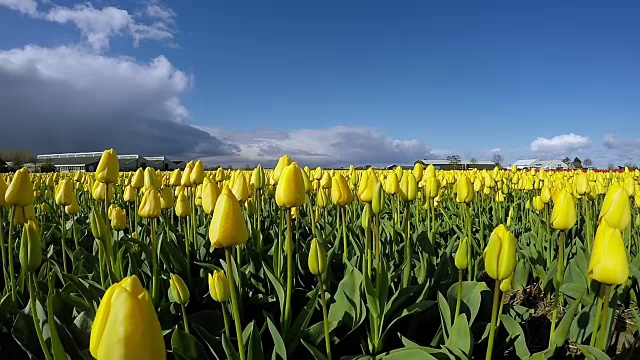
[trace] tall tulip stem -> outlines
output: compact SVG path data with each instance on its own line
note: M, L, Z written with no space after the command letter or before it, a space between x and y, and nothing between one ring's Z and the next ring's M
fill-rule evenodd
M598 346L597 346L600 350L605 351L608 344L607 342L608 336L608 328L607 324L608 320L609 304L610 299L609 298L611 286L607 284L602 284L604 287L604 293L602 298L603 302L602 319L600 331L598 339Z
M346 206L341 206L340 210L342 214L342 222L343 244L343 258L345 265L348 261L348 246L346 228Z
M53 359L48 349L45 341L43 335L43 333L37 313L36 300L36 290L35 283L36 281L34 272L29 272L28 275L29 281L29 285L30 305L31 309L32 317L37 335L40 344L45 357L48 360L53 360Z
M491 322L490 331L487 350L486 355L486 360L490 360L492 355L493 346L495 335L496 328L496 324L500 299L500 281L496 280L495 282L493 304Z
M411 253L410 230L410 222L411 218L410 209L410 203L408 202L406 203L405 224L404 249L404 265L402 281L402 288L410 286L411 268Z
M61 206L61 239L62 259L64 272L67 273L67 266L66 255L67 255L65 239L65 210L64 206Z
M185 305L181 304L181 308L182 312L184 325L185 331L187 333L189 333L188 317L187 316L186 309Z
M225 302L222 302L221 305L224 321L225 329L225 333L228 338L230 338L230 323L228 311L227 306Z
M331 343L329 325L326 300L324 290L322 279L322 275L318 275L318 286L320 294L323 313L323 320L324 330L325 344L327 355L327 359L332 360L331 351Z
M155 228L156 226L156 220L154 217L151 221L151 226L152 252L151 256L152 264L152 287L151 285L153 303L157 305L158 299L158 276L157 253L157 248L158 246Z
M604 295L605 287L607 287L603 284L599 284L600 286L599 297L598 295L597 304L595 318L595 322L594 324L590 341L590 346L593 347L595 346L602 313L602 307Z
M12 239L13 232L13 228L15 209L13 205L10 211L9 225L8 244L9 280L8 284L11 292L11 297L14 304L16 300L15 283L15 277L13 257L13 237Z
M3 224L2 213L0 213L0 251L2 259L2 271L4 279L5 284L9 284L7 277L7 270L6 266L7 256L5 248L4 239L4 228ZM0 209L1 212L3 210L1 209Z
M244 345L242 333L242 329L238 299L236 291L236 286L234 278L233 261L232 247L226 247L225 249L230 293L232 304L234 318L236 331L236 336L238 345L238 349L239 355L241 360L246 360L244 349Z
M561 231L558 242L558 251L557 268L556 279L554 289L554 302L552 319L549 343L551 347L554 336L557 318L557 313L558 307L561 301L561 295L559 290L563 282L564 252L564 243L566 234L565 231Z
M285 306L285 311L283 325L285 332L288 330L291 318L291 299L293 287L294 271L294 257L293 234L293 229L291 209L286 209L287 227L285 250L287 258L287 282Z
M463 277L463 272L462 270L458 270L459 277L457 287L457 300L455 313L454 322L455 322L459 315L461 306L462 291Z

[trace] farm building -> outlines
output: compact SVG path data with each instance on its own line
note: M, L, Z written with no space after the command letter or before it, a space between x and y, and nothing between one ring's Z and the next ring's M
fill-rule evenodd
M497 166L495 162L484 160L466 159L462 159L455 163L445 159L426 159L422 160L419 160L423 165L428 166L429 164L433 165L436 169L441 170L466 169L484 169L491 170Z
M58 172L71 172L75 171L88 172L95 172L103 152L87 152L85 153L74 153L46 154L38 155L37 158L40 163L52 163ZM176 163L164 157L145 157L135 154L128 154L126 155L118 155L120 171L134 171L140 168L150 167L161 170L172 170L178 168L184 168L184 162Z
M519 160L513 163L511 167L515 166L518 170L531 169L557 170L564 170L573 168L560 160L549 160L527 159Z

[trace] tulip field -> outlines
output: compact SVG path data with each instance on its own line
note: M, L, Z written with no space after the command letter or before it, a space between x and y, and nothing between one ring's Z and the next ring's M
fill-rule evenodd
M284 155L274 169L228 170L205 171L202 161L190 162L184 170L120 172L116 151L106 150L95 173L29 173L26 168L11 174L0 174L0 244L2 259L0 310L0 359L15 359L419 359L640 359L639 298L640 288L640 170L616 172L587 170L557 171L503 169L485 170L440 170L417 163L413 169L311 169Z

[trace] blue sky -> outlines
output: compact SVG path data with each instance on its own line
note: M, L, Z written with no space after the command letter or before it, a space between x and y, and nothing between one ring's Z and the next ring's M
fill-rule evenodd
M110 140L123 150L155 152L204 158L211 163L270 163L285 151L302 163L319 164L410 162L421 157L441 157L455 153L465 157L490 158L495 152L503 155L506 163L522 158L590 157L598 164L640 162L640 45L640 2L566 1L367 2L363 1L283 2L199 2L121 1L72 1L0 0L0 80L3 73L20 87L4 117L40 117L37 121L85 128L87 133L104 130L105 112L116 114L125 127L134 123L140 130L130 137L103 133L103 146ZM55 131L34 146L37 152L88 151L90 146ZM34 115L30 103L56 103ZM179 141L161 133L166 127ZM52 89L37 93L34 88ZM39 71L27 70L26 63Z

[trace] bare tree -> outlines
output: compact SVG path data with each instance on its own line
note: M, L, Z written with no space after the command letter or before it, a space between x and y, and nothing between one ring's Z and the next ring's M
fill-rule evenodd
M504 160L502 155L499 153L494 153L492 157L492 163L493 161L496 165L501 166L501 165L503 161Z
M457 165L460 164L461 160L461 159L460 155L456 155L451 155L446 158L449 163L450 164L454 165L454 169L457 169Z
M471 158L470 161L471 164L477 164L478 160L475 158Z
M591 159L589 158L587 158L582 162L584 166L588 168L592 166L592 164L593 164Z

